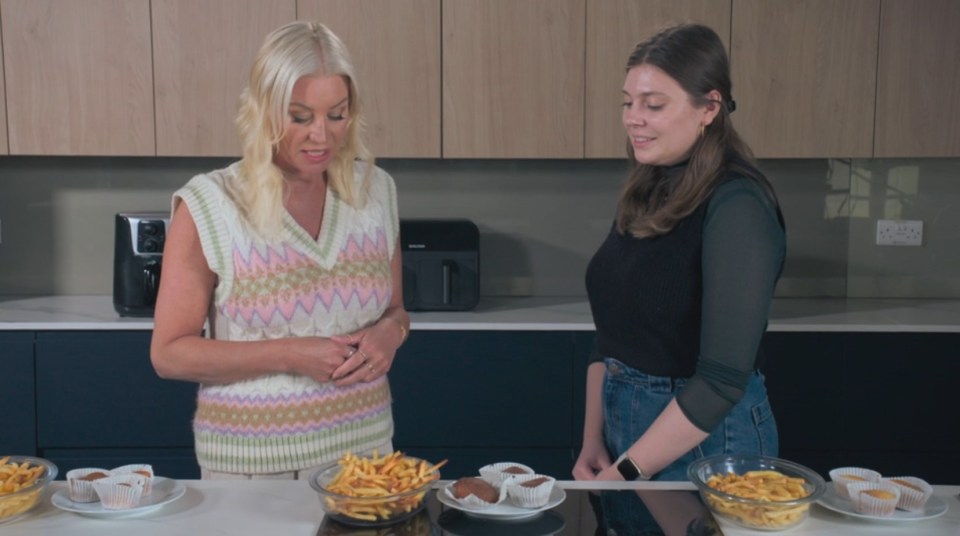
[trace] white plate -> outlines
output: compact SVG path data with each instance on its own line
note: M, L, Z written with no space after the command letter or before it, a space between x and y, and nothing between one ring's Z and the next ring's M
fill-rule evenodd
M51 500L52 504L59 509L92 517L103 518L120 518L141 515L155 510L182 497L185 493L186 489L183 483L169 478L161 477L154 477L151 494L141 498L139 506L133 508L120 510L106 510L100 502L83 503L70 501L68 488L64 488L55 492Z
M853 517L877 521L894 522L917 521L939 517L948 511L948 506L944 500L936 496L931 496L927 502L923 511L915 512L900 510L895 510L891 516L880 516L864 514L856 511L851 501L837 495L832 483L828 482L827 490L818 501L819 504L830 510Z
M499 504L484 508L478 508L462 505L447 495L444 489L438 489L436 494L439 501L449 507L460 510L470 515L483 518L505 520L518 520L532 517L542 512L553 508L562 503L566 497L565 491L559 487L554 486L545 505L537 508L526 508L513 505L509 497Z

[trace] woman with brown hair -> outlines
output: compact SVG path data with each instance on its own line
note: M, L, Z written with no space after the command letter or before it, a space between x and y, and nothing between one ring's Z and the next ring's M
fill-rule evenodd
M725 453L777 455L777 431L766 394L759 349L776 283L782 270L785 253L785 228L774 190L753 162L752 153L734 130L729 114L734 110L727 54L717 34L705 25L685 24L666 29L638 45L628 59L623 90L623 122L628 138L628 155L633 169L620 196L613 228L588 265L586 284L596 329L596 345L588 368L586 414L582 450L572 472L577 479L619 480L632 479L685 480L688 462L706 455Z

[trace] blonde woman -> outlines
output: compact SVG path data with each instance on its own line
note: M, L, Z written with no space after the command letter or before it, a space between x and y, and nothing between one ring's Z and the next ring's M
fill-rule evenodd
M357 80L344 44L326 27L313 22L292 22L268 35L254 62L236 121L243 148L243 159L225 168L196 176L173 195L171 225L167 237L151 347L151 360L160 377L199 383L197 410L193 424L197 457L203 478L299 478L312 468L338 458L345 452L392 451L393 420L387 375L396 353L408 334L409 318L403 307L396 193L392 177L375 166L363 142L361 104Z

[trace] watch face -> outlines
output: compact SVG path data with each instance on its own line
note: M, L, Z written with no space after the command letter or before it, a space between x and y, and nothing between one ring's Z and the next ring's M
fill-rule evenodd
M637 480L640 476L640 472L631 459L624 457L617 465L618 470L625 480L630 481Z

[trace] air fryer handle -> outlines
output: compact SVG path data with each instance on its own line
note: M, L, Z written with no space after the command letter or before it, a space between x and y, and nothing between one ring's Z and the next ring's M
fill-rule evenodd
M452 302L451 290L452 284L452 275L456 267L455 263L450 260L444 260L442 263L442 303L449 306Z
M161 269L161 264L157 261L152 261L145 264L143 268L143 285L144 295L149 305L155 304L158 289Z

